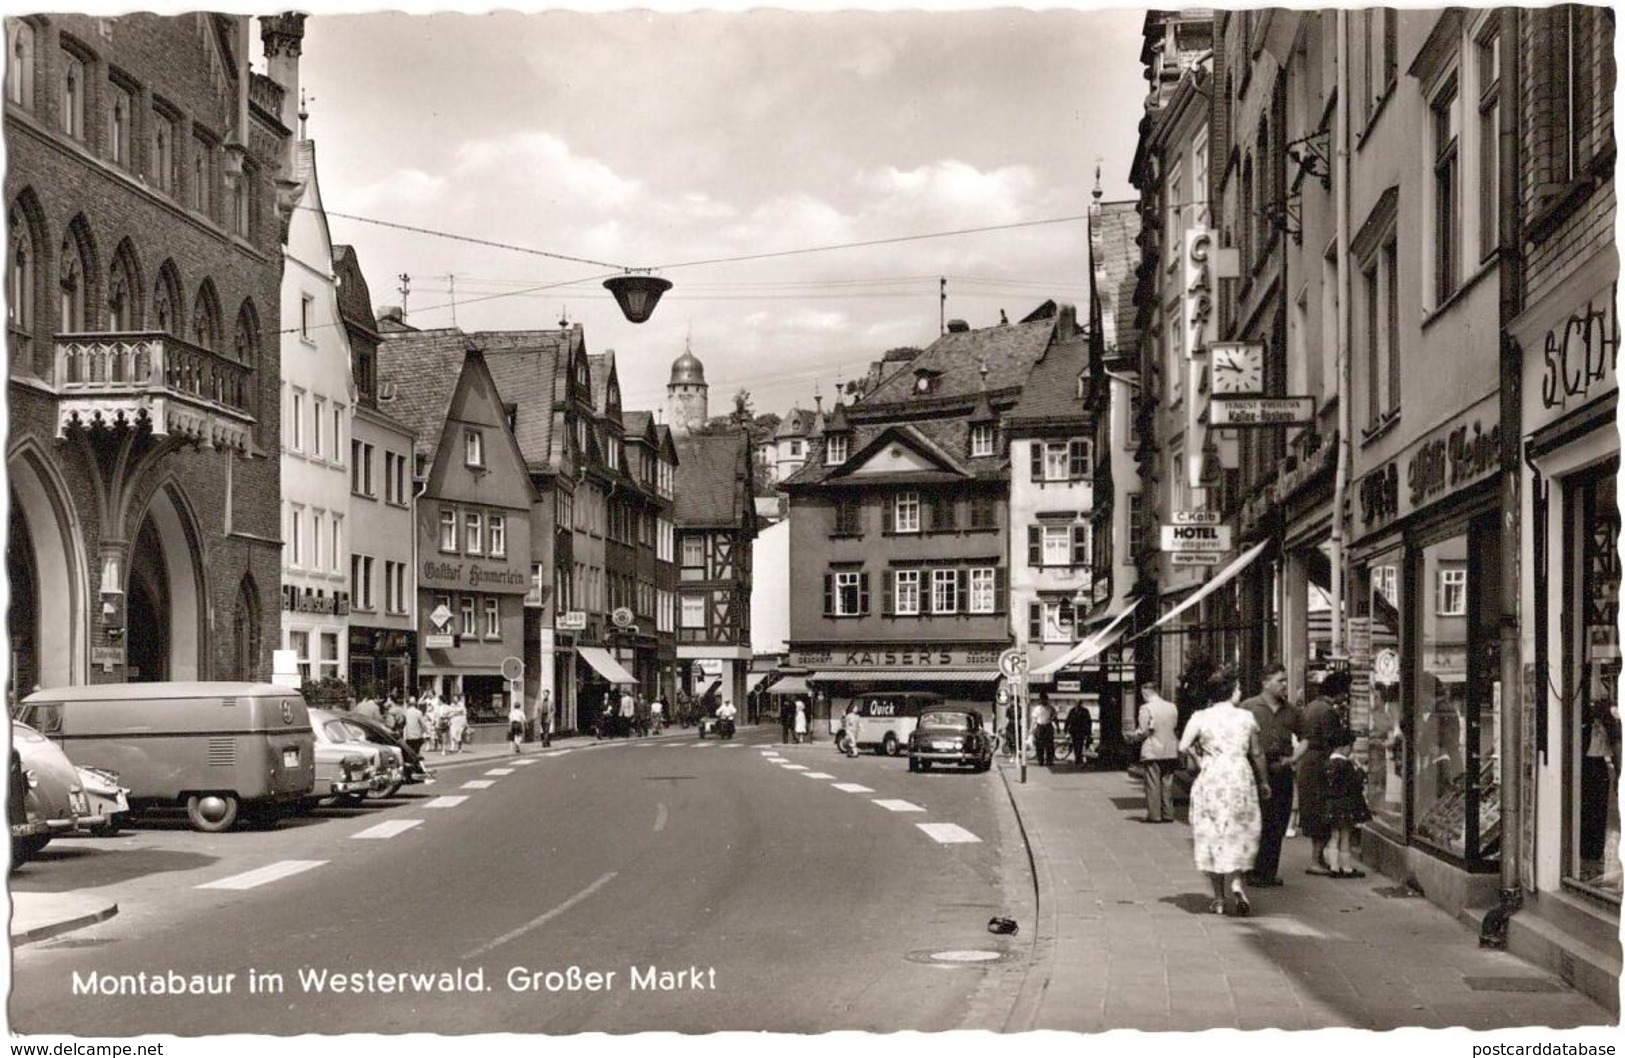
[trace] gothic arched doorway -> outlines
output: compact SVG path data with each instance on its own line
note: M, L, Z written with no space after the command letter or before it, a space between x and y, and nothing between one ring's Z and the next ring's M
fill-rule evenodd
M169 679L170 639L168 593L169 580L162 546L155 527L149 519L132 548L126 598L127 610L126 621L128 681L133 682L157 682Z
M32 442L26 441L13 450L6 463L11 492L6 563L13 596L7 613L7 629L12 647L12 692L20 696L30 693L35 686L56 687L87 682L87 583L83 536L59 473Z
M10 500L10 520L6 558L10 592L6 626L11 656L11 669L8 699L14 701L27 695L40 681L39 655L39 600L34 551L16 494L12 493Z
M160 487L138 520L139 530L133 534L128 556L126 634L129 681L167 680L187 681L204 678L207 669L202 619L206 597L206 581L195 525L174 482Z
M239 587L233 612L232 669L228 678L241 681L254 681L262 678L260 663L261 627L259 594L251 577L244 577Z

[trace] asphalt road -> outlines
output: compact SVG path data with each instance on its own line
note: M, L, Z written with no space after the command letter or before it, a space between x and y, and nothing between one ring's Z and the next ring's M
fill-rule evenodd
M13 887L117 893L122 912L103 924L14 952L10 1021L13 1032L81 1035L383 1033L941 1030L1001 1027L1020 985L1029 937L1003 938L985 931L992 914L1022 914L1032 898L1025 852L997 777L971 774L908 774L903 759L843 758L828 743L781 748L764 728L727 743L683 737L596 745L549 757L531 746L520 765L506 760L442 767L440 782L374 808L326 810L271 831L199 836L176 824L147 825L128 837L60 841L12 880ZM992 953L1000 962L942 962L944 952ZM176 984L205 994L160 994Z

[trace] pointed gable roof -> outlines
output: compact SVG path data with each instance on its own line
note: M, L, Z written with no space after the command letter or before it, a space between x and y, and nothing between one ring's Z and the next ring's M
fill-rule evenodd
M973 472L967 465L912 424L899 424L882 429L839 467L833 468L825 480L833 484L856 478L870 483L883 478L889 483L938 481L974 477Z
M1079 424L1090 417L1088 403L1078 395L1078 378L1090 369L1090 342L1085 338L1078 338L1070 341L1057 342L1033 368L1028 383L1015 407L1010 411L1009 424L1012 429L1022 425L1055 424Z
M480 468L464 467L461 443L440 444L429 475L429 493L441 498L515 509L528 508L537 497L519 446L508 424L504 402L482 352L472 340L467 340L461 369L458 373L438 435L443 437L473 428L481 432L483 464Z
M674 479L675 491L673 517L677 526L685 528L738 528L754 524L754 504L752 500L750 439L744 431L727 430L686 436L677 442L678 466Z

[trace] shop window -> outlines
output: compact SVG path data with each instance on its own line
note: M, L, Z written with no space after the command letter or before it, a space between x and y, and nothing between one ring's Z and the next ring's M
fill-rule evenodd
M334 632L322 632L321 637L321 656L319 677L339 678L340 664L338 634Z
M1568 669L1570 714L1566 721L1565 744L1568 804L1565 811L1564 882L1617 903L1621 900L1620 829L1621 724L1618 709L1621 664L1617 626L1620 570L1617 548L1621 521L1617 501L1618 461L1613 461L1569 484L1566 535L1570 574L1564 587L1571 597L1565 611L1565 664Z
M307 681L311 679L310 635L308 631L289 631L288 648L296 654L297 668L302 681Z
M1355 679L1353 709L1355 730L1366 729L1367 802L1375 821L1400 836L1404 831L1405 771L1405 725L1400 666L1400 552L1392 551L1373 558L1363 571L1364 583L1356 604L1353 633L1363 639L1369 666L1366 681Z

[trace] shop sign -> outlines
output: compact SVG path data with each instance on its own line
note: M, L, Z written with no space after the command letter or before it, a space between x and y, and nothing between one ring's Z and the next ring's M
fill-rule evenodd
M1355 487L1360 535L1367 534L1466 488L1494 474L1500 466L1501 428L1495 417L1496 396L1489 398L1423 438L1406 453L1383 463L1362 477Z
M294 612L342 616L348 615L351 610L348 592L335 592L330 596L322 592L307 588L302 590L297 585L283 585L282 596L283 609Z
M1161 550L1168 552L1226 552L1233 549L1232 527L1225 525L1162 525L1161 530Z
M424 638L425 649L451 649L455 647L457 636L447 633L429 633Z
M792 651L792 667L823 667L874 667L931 669L946 668L971 668L990 669L997 666L1001 651L997 649L962 649L921 646L906 647L876 646L870 648L811 650Z
M1314 399L1310 396L1273 398L1222 396L1216 395L1210 399L1209 420L1212 427L1282 427L1306 425L1313 421Z
M1184 566L1202 566L1207 567L1220 564L1224 560L1225 552L1199 552L1180 551L1167 553L1170 564L1177 567Z
M101 667L104 672L110 672L125 663L125 656L123 646L92 646L92 664Z
M453 612L443 603L435 608L429 615L432 622L435 627L442 629L446 628L450 622L453 616Z
M1172 524L1177 526L1194 525L1217 525L1221 523L1222 517L1218 511L1204 510L1171 511Z
M1081 691L1081 680L1077 679L1058 679L1055 690L1059 693L1077 693Z
M482 564L468 561L452 562L431 559L422 562L420 570L420 582L425 587L494 593L526 594L532 588L529 569L512 566Z
M1592 397L1617 387L1616 366L1619 337L1616 280L1604 296L1600 292L1544 334L1542 341L1540 395L1543 410L1559 412L1587 403Z
M556 628L561 631L584 631L587 626L587 614L583 611L569 611L558 615Z

